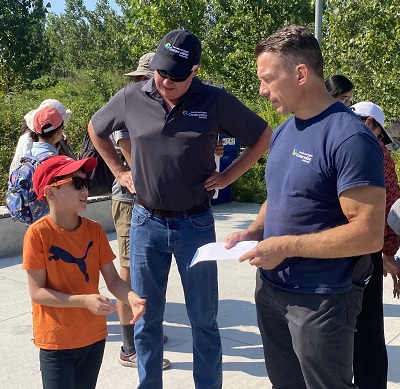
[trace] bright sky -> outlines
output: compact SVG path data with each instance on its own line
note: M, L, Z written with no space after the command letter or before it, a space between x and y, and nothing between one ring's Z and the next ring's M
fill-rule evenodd
M65 5L65 1L63 0L45 0L43 4L47 4L47 2L50 2L51 6L52 7L47 10L54 13L59 14L64 11ZM92 10L94 10L96 4L96 0L84 0L84 3L87 9ZM120 7L116 4L115 0L109 0L110 7L114 8L118 11L120 11Z

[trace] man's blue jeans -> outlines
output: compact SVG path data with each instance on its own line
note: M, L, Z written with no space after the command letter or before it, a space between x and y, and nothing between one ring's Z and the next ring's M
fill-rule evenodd
M222 387L222 355L220 335L216 320L218 305L217 267L215 262L202 262L189 269L191 260L197 248L205 244L215 241L215 231L213 215L211 209L198 215L169 218L160 218L143 208L135 205L132 214L130 237L130 261L132 288L136 293L147 300L145 314L135 325L135 346L138 359L139 389L162 389L163 332L162 325L166 299L166 290L172 255L174 255L179 271L184 292L187 312L192 326L193 348L193 373L196 389L218 389Z

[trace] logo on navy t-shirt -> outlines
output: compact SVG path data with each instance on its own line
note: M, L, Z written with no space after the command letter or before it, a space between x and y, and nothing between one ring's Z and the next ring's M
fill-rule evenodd
M313 155L299 150L296 148L294 148L292 154L294 156L298 158L300 158L301 161L308 164L312 161Z

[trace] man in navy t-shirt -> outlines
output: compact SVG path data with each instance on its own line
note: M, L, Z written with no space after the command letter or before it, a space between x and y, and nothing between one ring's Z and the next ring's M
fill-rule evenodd
M305 27L287 26L258 44L256 50L260 94L267 97L280 114L295 114L275 130L271 140L270 153L266 169L266 181L268 197L255 221L244 231L235 233L226 238L227 248L241 240L261 240L256 247L241 257L241 261L249 260L250 264L258 267L256 293L256 302L259 328L262 335L266 365L273 387L289 389L299 388L338 389L355 387L352 383L353 338L357 316L361 308L363 288L368 280L371 270L370 258L362 255L381 249L383 242L385 200L385 185L383 171L383 155L375 137L350 110L330 96L324 85L322 53L315 37Z

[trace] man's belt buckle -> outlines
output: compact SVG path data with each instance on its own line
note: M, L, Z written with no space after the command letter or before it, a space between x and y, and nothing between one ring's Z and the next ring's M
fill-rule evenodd
M179 217L188 216L192 216L198 214L200 214L206 212L209 208L205 206L200 206L194 207L186 211L172 211L168 210L156 209L149 208L139 203L136 198L135 199L134 203L138 206L145 209L155 216L163 218Z

